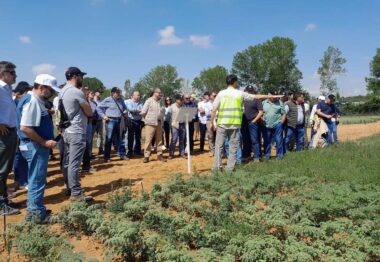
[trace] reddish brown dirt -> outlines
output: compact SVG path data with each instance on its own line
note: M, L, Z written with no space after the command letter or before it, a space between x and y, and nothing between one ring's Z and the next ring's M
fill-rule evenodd
M103 163L101 159L93 160L93 167L97 170L94 173L81 176L81 183L87 194L91 195L95 198L95 202L100 202L107 201L107 195L114 190L123 186L131 186L135 190L141 190L142 185L148 191L155 182L164 182L170 179L170 174L181 173L187 173L187 160L180 158L176 158L165 163L156 161L156 156L154 153L149 164L142 164L142 158L123 161L114 156L109 163ZM66 191L63 179L59 169L59 163L56 161L51 161L49 165L48 181L44 201L47 207L55 213L59 212L63 206L69 204L68 197L64 195ZM380 133L380 122L356 125L341 125L338 130L340 141L349 140L354 140L371 135ZM72 238L72 243L75 247L75 251L81 252L85 252L87 258L96 258L101 261L104 255L104 251L100 243L92 238L84 237L79 240ZM212 167L213 159L208 153L192 155L192 171L207 172ZM26 190L19 190L15 194L13 201L22 204L21 215L13 216L7 218L7 223L18 223L22 221L25 215L26 197ZM23 259L14 254L11 261L23 261ZM4 253L1 251L0 260L4 259ZM3 230L3 226L0 226L0 230ZM0 245L3 243L1 238Z

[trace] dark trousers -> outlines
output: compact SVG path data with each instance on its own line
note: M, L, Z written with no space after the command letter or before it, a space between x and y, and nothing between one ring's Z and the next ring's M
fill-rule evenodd
M85 151L83 157L83 169L90 169L91 167L92 148L93 146L93 129L94 127L90 122L87 127L86 142L86 146Z
M207 125L205 124L203 124L199 122L200 138L200 151L204 151L205 139L207 131Z
M248 124L244 119L241 127L242 145L242 157L244 158L248 158L251 156L252 150L252 144L248 127Z
M194 132L195 128L194 121L190 122L189 123L189 132L190 148L189 147L191 153L192 151L193 153L194 147ZM187 147L187 139L185 136L185 147Z
M7 187L6 183L8 176L12 169L17 145L17 137L16 128L11 128L13 129L9 129L9 133L5 135L0 135L0 207L8 202Z
M170 156L174 156L175 148L178 140L179 143L179 154L180 156L184 156L185 155L184 148L184 140L186 131L185 130L185 125L184 123L180 123L178 129L173 127L172 128L172 139L170 147L170 153L169 151Z
M128 155L130 158L133 154L140 155L142 154L141 149L141 121L139 120L131 120L131 123L129 127L128 128Z
M290 151L290 144L292 139L295 138L296 146L296 151L300 151L303 150L304 142L304 138L305 130L304 125L300 125L295 128L288 126L286 130L285 145L285 149L284 154L286 151Z
M26 159L22 155L20 150L17 150L16 153L14 161L13 169L14 171L14 178L15 182L17 182L19 186L24 186L28 184L28 163Z
M262 145L261 141L264 134L263 134L265 130L265 126L261 123L253 123L251 122L248 126L250 137L251 145L253 148L254 154L254 158L255 160L259 160L261 157L261 145Z
M168 121L164 121L164 132L165 144L166 148L169 148L170 146L170 123Z

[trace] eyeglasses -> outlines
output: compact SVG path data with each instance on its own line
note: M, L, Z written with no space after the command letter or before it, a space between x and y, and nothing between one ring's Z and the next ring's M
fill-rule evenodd
M188 97L183 98L187 100L191 98Z

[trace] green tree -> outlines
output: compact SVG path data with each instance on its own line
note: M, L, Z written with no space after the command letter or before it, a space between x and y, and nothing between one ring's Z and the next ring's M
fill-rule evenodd
M376 54L373 58L370 64L370 76L366 78L368 92L372 95L380 95L380 48L378 48L376 52Z
M228 70L225 67L217 65L217 66L210 68L205 69L201 71L199 75L195 78L194 79L192 83L193 89L197 90L198 92L203 93L206 91L214 92L218 92L226 87L226 78L228 74Z
M320 61L321 65L318 69L318 73L320 77L321 83L320 90L321 94L325 95L332 94L336 94L339 90L337 83L336 76L343 74L347 71L342 65L346 63L346 59L342 57L342 52L337 48L329 46L325 52L323 57Z
M161 65L163 66L158 66L154 68L149 72L135 84L134 89L140 91L141 95L142 95L143 99L147 99L151 94L154 88L160 88L165 96L173 96L176 94L180 93L181 87L181 80L178 76L178 73L175 67L170 65Z
M104 85L102 81L95 77L85 77L83 80L83 86L87 86L92 90L101 92L103 98L110 96L110 89L109 89L105 86Z
M296 46L292 39L279 37L275 37L262 44L251 46L235 55L232 64L232 72L238 76L240 83L244 86L251 84L256 85L260 93L265 93L277 91L278 92L286 90L290 90L294 92L302 90L300 83L300 79L302 79L302 74L297 67L298 61L295 54Z
M88 86L91 90L103 92L106 88L107 89L104 85L102 81L95 77L85 77L83 80L83 86Z

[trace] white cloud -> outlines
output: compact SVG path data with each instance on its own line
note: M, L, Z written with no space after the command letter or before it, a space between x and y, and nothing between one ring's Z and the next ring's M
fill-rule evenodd
M20 36L19 39L22 44L31 44L31 38L28 36Z
M189 39L191 43L195 46L199 46L203 48L208 48L212 47L211 41L212 43L212 37L211 35L201 36L194 35L190 35Z
M167 26L163 29L159 30L158 33L160 37L160 39L158 43L160 45L178 45L182 43L183 43L184 40L180 38L175 35L175 30L174 26L168 25L170 26Z
M44 64L40 64L33 66L32 71L35 75L46 73L44 74L53 74L54 70L55 70L56 66L51 64L45 63Z
M317 25L313 23L308 23L310 24L307 24L305 28L305 32L309 32L314 31L317 27Z

